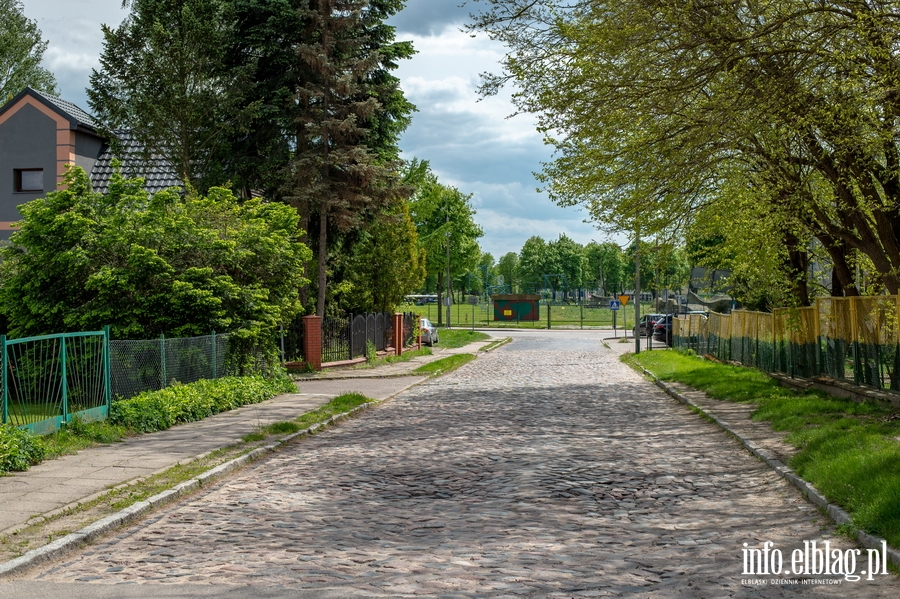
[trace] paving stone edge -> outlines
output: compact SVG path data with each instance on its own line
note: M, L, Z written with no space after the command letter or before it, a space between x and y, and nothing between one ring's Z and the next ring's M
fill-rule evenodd
M368 402L343 413L337 414L322 422L286 436L271 444L258 448L209 470L172 488L132 505L41 547L31 550L16 558L0 564L0 578L11 576L56 558L141 517L152 509L165 505L189 493L222 477L229 472L245 466L268 454L273 453L292 441L313 434L324 428L351 417L362 411L376 406L389 400L418 383L412 383L388 398Z
M836 524L848 527L854 531L857 542L865 548L881 549L886 540L869 534L853 526L851 516L839 506L828 502L827 498L810 483L799 476L790 468L765 449L740 435L731 425L714 414L707 411L641 366L643 373L654 381L656 385L677 401L692 407L711 420L736 439L753 455L770 466L777 473L795 487L824 513L828 515ZM900 567L900 551L887 544L888 559L895 567Z

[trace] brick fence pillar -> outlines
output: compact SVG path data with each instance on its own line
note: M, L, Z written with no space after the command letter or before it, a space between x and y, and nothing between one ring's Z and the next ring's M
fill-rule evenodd
M394 346L396 355L398 356L402 354L403 344L403 313L395 313L393 317Z
M305 361L311 369L318 371L322 369L322 317L314 316L304 316L302 319L304 338L303 348Z

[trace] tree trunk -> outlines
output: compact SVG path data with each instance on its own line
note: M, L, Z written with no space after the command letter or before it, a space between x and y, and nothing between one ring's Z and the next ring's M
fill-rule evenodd
M305 200L301 200L298 210L300 217L299 225L302 231L300 238L300 242L308 247L309 245L309 203ZM300 289L300 295L301 305L306 309L309 298L309 262L304 260L303 267L303 277L307 282L302 285Z
M444 285L443 276L443 272L439 271L437 275L437 292L438 308L437 325L440 326L443 324L443 283Z
M316 314L321 317L324 316L325 304L326 278L327 248L327 221L328 203L322 203L320 210L320 226L318 246L318 285L317 310Z
M816 236L828 253L833 263L832 276L832 290L831 294L833 297L856 296L859 294L850 269L846 261L846 255L847 249L845 243L834 238L826 234L820 234Z

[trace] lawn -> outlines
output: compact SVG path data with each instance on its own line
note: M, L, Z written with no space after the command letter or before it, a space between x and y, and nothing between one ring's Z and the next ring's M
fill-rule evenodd
M490 335L477 331L462 329L439 329L439 341L438 346L447 349L463 347L471 342L478 341L483 341L491 339Z
M575 305L539 305L540 317L538 321L493 321L493 303L481 303L474 306L467 304L454 304L451 308L451 325L455 327L471 327L473 320L476 327L519 328L547 328L547 311L550 310L550 326L564 328L598 327L611 328L613 324L614 312L607 307L598 307ZM438 318L438 304L414 305L410 304L400 307L403 312L415 312L437 324ZM618 329L634 327L634 307L632 303L615 312L616 325ZM641 314L651 312L651 304L646 302L641 304ZM446 316L446 308L442 308L442 316Z
M413 373L434 375L445 374L454 370L475 359L475 356L471 354L455 354L423 365L417 368Z
M755 369L720 364L694 356L673 351L628 355L623 359L629 364L642 366L663 380L676 381L697 388L718 399L756 404L753 419L769 422L773 429L788 432L786 440L798 450L789 464L802 477L813 484L832 502L841 506L852 515L855 526L872 534L883 536L893 546L900 544L900 411L879 403L858 403L817 392L797 393L784 388L765 374Z

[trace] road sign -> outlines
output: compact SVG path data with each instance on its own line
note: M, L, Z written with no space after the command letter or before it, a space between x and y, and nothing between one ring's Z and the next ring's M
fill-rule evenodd
M469 295L468 299L468 303L472 305L477 305L479 299L477 295Z
M626 295L622 295L618 296L619 300L623 306L627 304L630 298L630 296Z
M619 301L617 300L610 300L609 306L610 310L611 310L615 311L620 309L621 305Z

